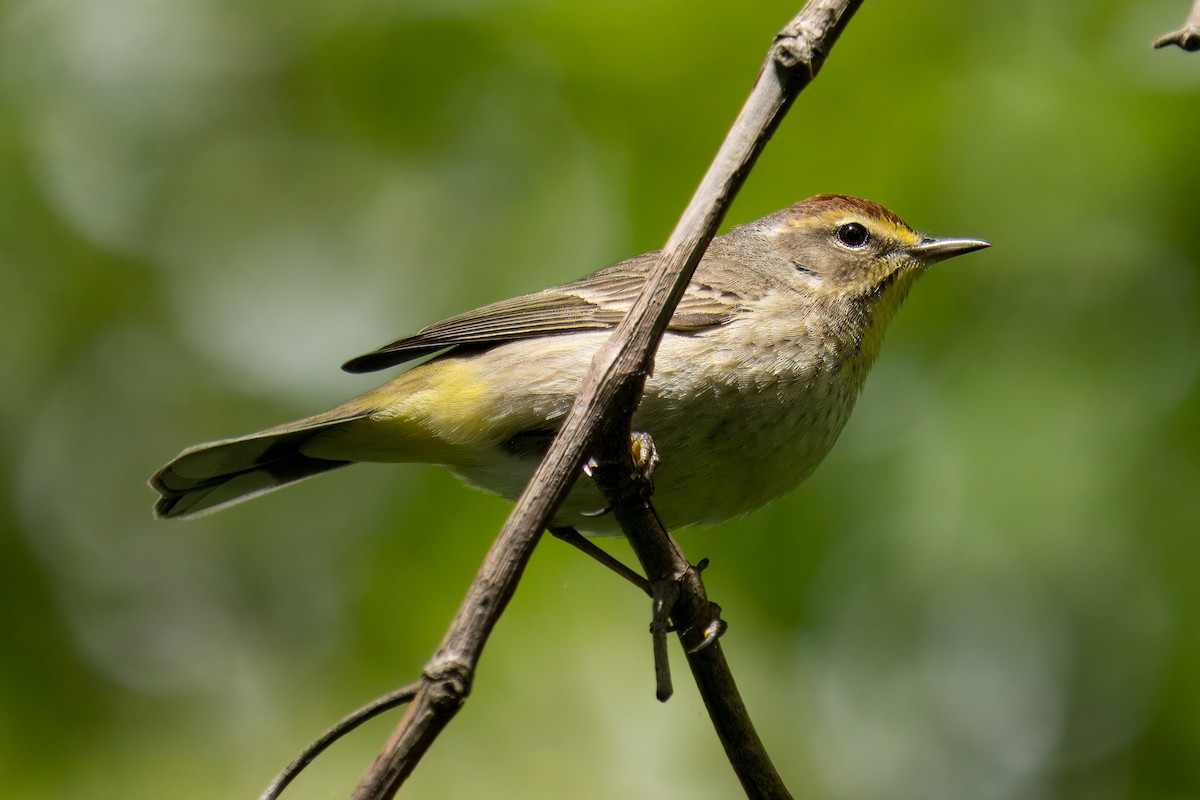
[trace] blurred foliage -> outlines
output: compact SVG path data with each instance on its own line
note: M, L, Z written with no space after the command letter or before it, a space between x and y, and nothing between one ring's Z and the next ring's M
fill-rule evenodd
M0 447L0 593L7 608L0 647L0 790L10 798L252 797L299 748L340 714L418 674L508 508L430 467L356 467L188 525L153 522L146 476L184 445L257 429L325 407L373 384L337 371L345 359L454 311L576 276L663 242L748 90L771 35L797 10L793 3L601 2L13 0L0 7ZM870 1L777 134L729 216L733 224L825 190L876 198L934 234L988 237L996 247L928 275L901 312L851 425L825 466L797 493L746 519L680 537L691 558L712 557L708 583L731 623L727 649L764 737L797 797L868 800L1200 797L1200 510L1199 292L1200 57L1149 45L1186 16L1185 0L1083 0L943 3ZM671 704L654 703L645 601L590 563L547 540L488 650L471 701L411 782L412 797L731 798L739 793L681 663ZM344 796L383 742L394 715L339 744L293 787L291 798Z

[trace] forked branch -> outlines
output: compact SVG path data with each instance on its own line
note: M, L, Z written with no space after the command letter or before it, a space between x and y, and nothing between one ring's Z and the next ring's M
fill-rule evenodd
M638 402L658 342L700 258L761 151L796 96L816 76L829 51L863 0L812 0L775 38L754 88L715 159L677 225L635 304L596 355L568 417L492 546L436 653L426 666L420 688L390 740L352 796L357 800L384 800L392 797L466 698L484 644L511 597L540 537L577 477L584 462L603 442L627 444L629 421ZM750 797L786 797L786 792L750 729L748 738L741 729L728 741L721 736ZM709 708L728 703L731 684L709 679L707 661L721 650L709 646L702 662L691 662ZM687 569L682 585L688 597L707 613L707 602L693 570ZM622 522L645 504L621 502L615 510ZM679 555L662 568L667 574L687 562ZM637 545L639 558L653 557L648 548Z
M1195 0L1194 4L1188 17L1183 26L1179 29L1164 35L1155 40L1154 48L1162 48L1171 45L1176 45L1186 51L1192 52L1200 50L1200 0Z

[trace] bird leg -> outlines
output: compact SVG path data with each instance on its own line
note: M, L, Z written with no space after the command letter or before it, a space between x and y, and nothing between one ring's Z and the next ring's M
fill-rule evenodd
M624 465L592 458L584 467L584 472L595 480L609 501L596 515L619 509L615 504L621 502L621 509L640 508L638 514L648 527L646 535L654 536L648 529L654 529L670 543L670 539L649 502L653 492L652 476L660 461L652 436L643 432L631 433L629 459ZM558 529L551 533L584 551L638 586L652 597L652 620L650 626L656 678L656 696L664 703L673 693L667 647L667 634L677 629L669 625L681 593L680 578L661 577L648 582L581 536L576 531ZM719 608L713 603L704 622L694 621L685 627L691 629L703 623L704 640L694 649L706 648L724 632L725 624L719 617ZM706 562L702 564L687 569L703 569Z
M616 558L583 536L573 527L552 526L547 529L556 538L574 547L595 560L634 585L646 594L653 596L650 582Z
M564 526L558 527L552 526L548 528L552 535L583 552L630 582L649 595L653 593L647 580L583 536L574 527ZM651 436L643 432L632 432L630 439L630 454L634 470L630 482L636 482L638 492L643 501L648 501L653 492L652 475L661 460ZM580 512L584 517L598 517L609 513L614 509L611 501L599 510ZM595 478L594 472L600 467L594 456L586 462L582 470L588 477Z

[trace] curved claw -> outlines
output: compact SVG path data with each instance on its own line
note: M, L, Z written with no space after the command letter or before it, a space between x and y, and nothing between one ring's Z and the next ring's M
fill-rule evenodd
M612 503L608 503L603 507L599 509L587 511L580 511L579 515L586 518L594 518L603 516L611 512L614 507Z
M710 603L710 608L712 612L712 616L704 630L704 639L694 647L687 652L693 654L701 651L711 646L725 633L728 628L727 622L720 618L721 607L715 603Z

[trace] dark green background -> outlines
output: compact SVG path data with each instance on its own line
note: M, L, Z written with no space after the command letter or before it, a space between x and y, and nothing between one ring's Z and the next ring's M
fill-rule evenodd
M188 525L154 522L146 477L183 446L307 415L375 384L337 371L341 361L457 310L577 276L663 242L748 91L771 36L797 10L792 2L415 2L28 0L0 5L0 471L0 597L0 793L9 798L249 798L327 722L419 673L509 506L426 466L357 467ZM829 460L799 492L741 521L680 535L688 555L713 559L707 583L729 619L728 654L768 746L797 797L866 800L1180 800L1200 796L1200 291L1200 54L1151 50L1150 40L1184 20L1186 0L1020 0L1011 3L868 0L815 84L799 99L732 209L729 223L747 221L820 191L878 199L929 233L989 238L995 247L931 272L901 311L851 424ZM473 697L412 780L412 797L730 798L739 791L679 660L675 700L654 702L645 600L555 541L544 542L484 658ZM344 797L391 729L393 715L336 746L288 796Z

